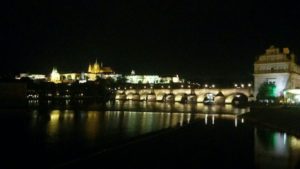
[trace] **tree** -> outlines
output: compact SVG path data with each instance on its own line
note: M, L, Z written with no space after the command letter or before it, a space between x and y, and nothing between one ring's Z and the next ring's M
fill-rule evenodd
M265 100L263 99L271 100L275 100L276 98L276 86L274 82L265 82L259 87L259 91L257 95L257 99L260 100Z

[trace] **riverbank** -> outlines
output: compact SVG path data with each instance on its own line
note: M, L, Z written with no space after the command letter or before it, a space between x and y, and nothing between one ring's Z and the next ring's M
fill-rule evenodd
M240 116L253 123L257 125L261 125L262 126L291 134L300 137L300 106L292 106L275 105L271 106L259 106L251 107L249 113L244 114Z

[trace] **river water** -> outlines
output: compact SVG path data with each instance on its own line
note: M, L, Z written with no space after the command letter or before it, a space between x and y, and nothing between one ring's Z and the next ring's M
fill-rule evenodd
M240 134L245 141L245 144L252 143L244 146L253 152L253 166L260 169L269 168L299 168L300 164L300 139L292 135L259 127L249 123L244 119L236 117L239 115L248 112L250 108L238 108L231 105L218 106L214 105L169 103L160 103L156 102L152 103L140 102L115 102L111 103L107 103L105 110L101 109L95 105L83 108L74 108L66 106L38 109L40 108L34 108L27 110L0 110L0 116L1 138L0 145L2 155L1 159L0 168L50 168L74 159L83 157L92 153L99 152L107 148L123 144L137 137L164 129L179 127L188 123L195 122L203 124L203 130L208 130L215 127L219 124L224 124L219 130L231 130ZM221 142L226 142L226 136Z

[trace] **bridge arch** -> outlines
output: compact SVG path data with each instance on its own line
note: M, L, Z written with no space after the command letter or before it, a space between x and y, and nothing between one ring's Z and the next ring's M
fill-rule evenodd
M140 94L140 100L143 101L147 101L147 95L149 94L144 93L142 94Z
M243 93L231 93L233 94L228 95L225 100L225 103L228 104L246 104L248 101L248 96Z
M187 102L187 94L185 93L179 93L181 94L176 94L175 97L175 101L178 102L185 102L183 103Z
M191 94L187 95L187 102L192 103L196 103L197 101L197 95L195 94Z
M149 101L156 101L156 95L154 94L148 94L146 100Z
M166 102L174 102L175 100L175 95L171 93L170 94L166 94L164 95L164 99L162 99Z
M140 99L140 95L136 93L130 93L126 95L126 100L128 100L139 101Z
M204 103L209 103L207 102L213 103L214 102L215 94L211 93L204 93L206 94L199 95L197 98L197 102Z
M163 93L160 93L156 94L156 100L159 101L164 101L165 97L167 94Z
M217 104L225 104L225 98L224 94L220 91L219 90L218 94L215 95L214 99L214 103Z
M123 93L117 93L115 97L115 100L126 100L126 95Z

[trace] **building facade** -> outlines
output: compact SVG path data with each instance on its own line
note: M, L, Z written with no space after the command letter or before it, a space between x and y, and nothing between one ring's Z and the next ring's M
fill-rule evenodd
M295 60L296 56L290 52L288 48L283 48L282 50L273 46L269 47L271 48L266 49L265 53L259 56L259 58L255 61L254 66L254 96L257 97L258 92L261 86L266 82L271 83L275 85L275 89L274 93L275 97L279 97L284 96L284 91L291 89L295 89L300 88L300 68L297 64Z

